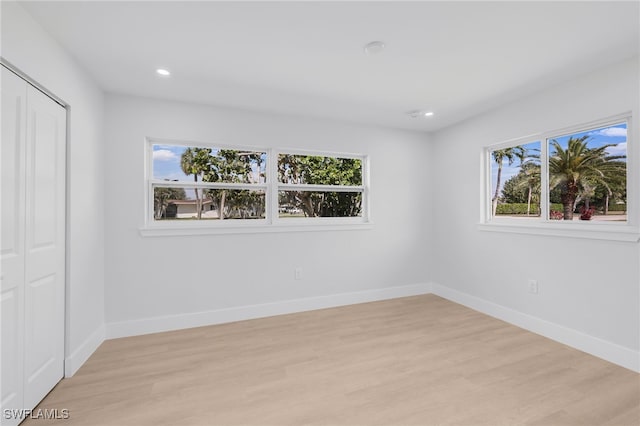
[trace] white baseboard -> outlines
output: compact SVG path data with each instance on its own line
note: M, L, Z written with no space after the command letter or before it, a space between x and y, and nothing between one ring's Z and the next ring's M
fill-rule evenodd
M432 282L431 287L432 293L449 300L530 331L626 368L640 373L640 353L633 350L605 340L529 315L447 287Z
M96 350L102 343L105 339L105 326L101 325L98 329L93 332L88 338L67 357L65 358L64 365L64 376L67 378L72 377Z
M431 293L561 343L637 372L640 372L640 353L628 348L555 323L550 322L435 283L418 284L314 297L185 314L171 315L127 321L107 323L105 329L98 330L65 360L65 375L69 377L74 374L105 338L110 339L218 324L355 304Z
M431 284L420 284L392 287L308 298L222 309L202 312L163 316L136 320L106 323L106 338L109 339L197 327L266 317L341 306L404 297L431 293Z

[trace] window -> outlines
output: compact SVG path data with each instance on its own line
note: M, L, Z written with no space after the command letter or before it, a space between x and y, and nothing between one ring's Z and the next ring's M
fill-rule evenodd
M547 140L548 152L549 196L549 219L556 220L608 221L627 222L627 125L625 121L606 126L554 137Z
M149 181L153 202L153 221L183 221L187 220L212 221L247 219L265 219L266 167L266 152L181 145L155 144L151 143L152 175Z
M367 223L365 172L366 157L359 155L289 152L281 152L269 149L216 147L205 144L190 144L170 141L147 140L147 227L158 229L181 227L218 227L264 225L272 227L295 225Z
M637 223L629 223L627 196L630 192L628 178L629 173L627 143L630 120L628 116L620 116L608 120L560 131L550 132L489 147L485 151L487 169L486 224L518 226L544 226L568 229L611 229L615 225L627 225L626 229L617 228L616 231L637 232ZM569 224L574 228L566 228Z
M278 154L278 213L280 218L323 217L362 217L364 188L363 181L363 160L359 158L286 154Z
M490 151L491 169L491 189L493 193L491 200L491 213L493 217L532 218L539 218L541 214L540 206L541 196L540 140L496 149Z

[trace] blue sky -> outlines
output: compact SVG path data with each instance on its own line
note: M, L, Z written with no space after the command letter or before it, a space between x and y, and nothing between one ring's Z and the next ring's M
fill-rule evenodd
M153 179L185 181L190 182L194 181L193 175L185 175L180 166L180 158L184 151L188 148L187 146L165 145L156 145L154 144L152 148L153 162ZM265 171L266 163L263 161L260 168L263 174ZM216 155L219 150L212 147L212 155ZM253 164L254 173L257 173L257 164ZM265 157L263 154L263 160Z
M513 164L509 165L508 159L503 159L503 166L501 176L500 191L504 187L504 183L512 177L519 173L521 165L519 159L515 159ZM528 144L521 145L527 150L528 155L533 155L540 156L541 143L539 140ZM498 164L491 158L491 191L492 197L495 190L497 177Z
M194 182L193 175L186 176L180 166L180 159L185 150L190 147L185 146L153 144L152 148L153 164L153 178L161 180L180 181L191 183ZM187 199L195 199L195 194L193 189L186 188L185 193ZM258 179L258 166L254 163L252 166L254 174L254 179ZM265 158L267 154L263 154L263 160L261 170L264 174L266 165ZM219 150L212 147L211 155L216 155Z
M612 155L626 155L626 150L627 128L625 123L617 125L568 135L555 138L554 139L558 141L562 147L566 149L568 141L570 137L579 138L586 135L589 136L588 143L588 147L593 148L597 148L607 144L616 144L616 147L611 147L606 151Z
M589 135L588 146L591 148L597 148L609 144L616 144L606 150L610 155L626 155L627 139L627 127L625 122L617 125L594 129L583 132L570 134L554 138L553 139L557 140L563 148L567 148L567 142L570 137L581 137L585 135ZM513 176L518 174L521 165L517 159L512 165L508 165L508 160L504 159L501 180L501 190L507 180ZM495 190L497 175L498 164L491 158L491 195ZM532 152L535 149L538 155L541 148L541 142L534 142L523 146ZM554 153L550 152L551 156Z
M185 176L180 167L180 159L182 154L188 147L183 146L157 145L153 145L153 179L163 179L185 181L193 181L193 176Z

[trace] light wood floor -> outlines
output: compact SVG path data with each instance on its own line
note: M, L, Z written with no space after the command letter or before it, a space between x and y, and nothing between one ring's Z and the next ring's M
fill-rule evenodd
M640 375L591 356L432 295L427 295L165 333L106 341L72 379L64 379L38 407L70 410L70 420L27 420L27 425L278 425L640 425Z

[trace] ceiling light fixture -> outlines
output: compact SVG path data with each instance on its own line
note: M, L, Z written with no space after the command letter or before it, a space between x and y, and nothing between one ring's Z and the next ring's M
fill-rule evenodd
M167 77L171 75L170 71L166 70L168 69L158 68L156 71L157 74L161 76Z
M383 51L386 46L384 42L380 41L373 41L369 43L367 43L364 47L364 53L368 55L378 54L379 53Z
M434 113L430 111L418 110L413 110L406 113L412 118L426 117L430 117L434 115Z

